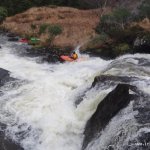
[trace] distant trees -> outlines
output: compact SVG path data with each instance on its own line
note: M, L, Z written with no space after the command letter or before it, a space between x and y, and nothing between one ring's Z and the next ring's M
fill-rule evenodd
M107 5L108 0L97 0L97 2L98 8L102 8L101 9L100 17L102 17L104 12L104 9Z
M127 24L130 17L130 13L127 9L123 8L119 8L115 9L112 13L104 15L100 18L100 22L96 29L97 32L99 33L104 32L108 33L113 32L116 30L124 30L126 25Z
M145 0L139 8L139 16L143 17L142 18L146 17L150 19L150 1L149 0Z
M3 8L5 7L0 7L0 23L2 23L5 18L6 18L8 14L7 9Z
M8 10L8 14L9 16L24 11L29 8L31 7L38 6L56 5L61 6L65 6L78 7L76 8L82 7L81 4L82 6L82 1L80 0L31 0L33 1L29 0L0 0L0 2L1 6L6 8Z
M32 6L33 6L31 1L29 0L0 0L0 2L1 6L6 8L8 12L9 17L11 15L13 15L17 13L21 12L31 7Z
M119 8L115 10L114 9L113 16L115 24L119 25L124 31L125 25L128 21L131 14L130 13L127 9L123 8Z

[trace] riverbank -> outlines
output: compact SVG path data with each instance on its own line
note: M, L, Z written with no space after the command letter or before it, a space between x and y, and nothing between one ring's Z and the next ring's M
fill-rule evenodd
M66 7L48 6L46 7L32 8L28 10L23 13L10 17L6 18L1 27L17 35L30 41L30 39L35 37L40 40L34 43L30 42L28 43L34 45L32 49L31 48L31 53L37 53L41 54L46 53L52 53L58 56L61 54L68 54L78 46L80 45L80 50L81 50L92 55L99 56L105 59L110 59L115 58L121 55L129 53L150 53L150 39L148 35L150 34L150 22L147 18L141 21L135 22L129 22L124 30L113 31L112 35L100 33L96 33L101 23L99 17L101 13L101 9L83 10L72 8ZM109 14L111 11L110 7L105 8L103 13ZM9 40L15 40L17 41L16 37Z
M63 48L66 47L71 47L73 48L77 46L77 45L81 45L87 42L93 37L96 35L95 30L94 30L97 25L99 21L99 15L100 11L99 9L89 10L81 10L73 8L66 7L48 6L46 7L32 8L24 12L11 17L6 18L2 26L3 27L8 30L12 32L20 35L26 38L32 37L35 36L41 39L41 45L48 45L51 41L48 39L49 37L48 31L45 31L46 25L58 25L62 28L62 32L59 36L58 34L53 41L53 45L57 47Z

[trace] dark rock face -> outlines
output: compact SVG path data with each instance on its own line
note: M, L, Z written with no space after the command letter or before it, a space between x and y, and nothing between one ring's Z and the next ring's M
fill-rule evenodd
M136 77L119 76L104 75L100 75L102 76L97 76L95 77L93 82L90 88L87 89L79 95L76 99L75 104L76 106L80 104L83 100L83 99L86 94L90 89L95 88L99 89L99 87L108 88L112 86L114 86L120 83L126 84L124 83L130 84L130 82L138 80L138 78ZM137 91L138 92L136 88L134 87L129 87L131 88L135 91Z
M92 87L97 86L95 85L108 82L111 82L112 85L114 82L119 82L128 83L132 80L133 82L133 80L137 80L137 78L136 77L132 77L120 76L112 76L106 75L103 75L95 77L93 84L92 82Z
M23 148L19 145L10 139L9 139L5 136L5 132L6 126L5 124L0 123L0 150L23 150ZM15 79L10 77L9 73L10 72L4 69L0 68L0 87L2 86L7 82L15 80ZM0 96L2 94L1 90L0 92Z
M11 78L9 75L9 71L8 71L4 69L0 68L0 86L3 86L4 84L5 83L9 81L15 80L13 79L15 78Z
M18 144L13 142L12 140L7 138L6 136L5 138L5 134L4 131L0 131L0 150L23 150L23 148L18 145ZM4 130L6 127L6 125L0 123L1 130L2 128Z
M16 34L12 33L7 33L7 37L9 37L13 38L17 36Z
M82 150L84 150L92 139L96 137L96 135L102 131L112 118L123 108L127 106L132 98L132 97L129 93L129 89L134 87L127 84L118 84L118 86L104 98L104 99L98 106L96 111L87 123L85 129L84 134L85 136L82 147Z
M115 54L112 49L111 46L110 47L107 43L107 47L98 48L90 49L85 49L87 50L82 52L88 54L91 56L100 57L106 60L113 59L117 57L115 56L119 56Z
M10 41L15 42L19 40L19 38L17 34L8 32L7 31L3 31L4 35L6 35L8 37L8 41Z
M32 48L26 49L25 53L24 54L30 57L35 57L40 56L42 57L42 61L45 61L51 63L62 62L64 61L60 59L60 56L63 55L69 55L68 51L62 50L63 51L56 49L51 49L47 47L43 48Z
M150 43L144 43L143 45L137 46L134 48L134 53L143 53L150 54Z
M9 41L16 42L20 39L16 37L12 37L7 40Z

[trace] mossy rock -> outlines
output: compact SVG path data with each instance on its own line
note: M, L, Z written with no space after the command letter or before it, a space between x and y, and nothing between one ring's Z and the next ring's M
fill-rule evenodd
M117 44L119 45L115 46L113 50L116 56L128 53L130 52L130 48L128 44L126 43L120 43L122 44Z

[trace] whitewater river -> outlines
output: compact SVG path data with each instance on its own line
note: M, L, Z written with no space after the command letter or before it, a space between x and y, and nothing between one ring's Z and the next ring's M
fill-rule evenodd
M0 44L2 47L0 50L0 68L8 70L11 72L11 77L20 79L16 81L14 86L12 81L8 83L0 89L5 94L0 97L0 122L7 124L6 135L20 144L26 150L80 150L82 145L84 129L87 121L95 111L98 104L114 87L100 88L99 90L93 89L88 91L80 104L76 106L75 102L78 98L80 94L89 88L94 80L94 77L101 74L115 75L124 76L122 75L131 76L137 76L142 80L133 84L137 86L145 93L149 94L150 90L150 86L149 81L150 77L150 69L149 65L145 66L142 66L142 62L139 66L140 59L145 63L150 63L150 55L139 55L141 54L123 56L114 60L106 61L100 58L90 57L87 55L82 55L86 60L82 61L70 63L57 63L53 64L43 63L39 63L40 58L34 58L18 55L22 50L20 45L16 43L5 42L5 37L1 37ZM103 139L107 141L106 136L110 136L107 132ZM96 148L91 147L90 149L95 150ZM102 146L107 142L103 141Z

